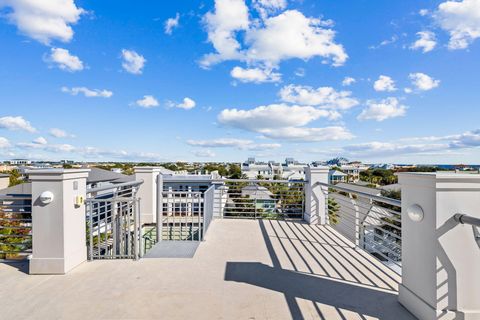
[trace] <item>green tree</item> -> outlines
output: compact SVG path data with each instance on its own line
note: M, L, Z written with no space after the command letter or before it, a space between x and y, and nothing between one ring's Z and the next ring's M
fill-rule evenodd
M20 172L16 169L14 169L9 172L9 187L10 187L23 183Z
M330 197L328 199L328 212L329 220L330 224L335 225L339 223L339 220L340 218L338 213L340 209L340 205L338 204L334 198Z
M239 164L230 164L228 170L228 177L231 179L241 179L242 177L242 172Z

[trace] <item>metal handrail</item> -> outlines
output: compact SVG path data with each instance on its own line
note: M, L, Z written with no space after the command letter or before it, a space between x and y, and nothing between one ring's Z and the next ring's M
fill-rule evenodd
M135 180L137 181L128 182L117 184L101 187L87 189L86 192L87 194L97 192L115 189L122 187L127 187L132 186L132 187L140 185L145 181L142 180Z
M399 207L401 207L401 201L399 200L394 199L381 196L372 195L370 194L355 190L349 188L341 187L331 184L319 182L316 182L312 187L312 189L318 186L322 186L326 187L349 193L352 193L363 196L367 198L371 198L373 200L387 204Z
M15 200L31 200L32 198L30 194L12 195L0 194L0 201Z
M465 214L462 214L458 213L454 215L454 220L462 224L468 224L474 226L480 227L480 219L478 218L472 217Z
M304 184L308 181L302 180L276 180L256 179L218 179L220 180L215 180L213 181L217 183L230 182L240 182L259 183L300 183Z

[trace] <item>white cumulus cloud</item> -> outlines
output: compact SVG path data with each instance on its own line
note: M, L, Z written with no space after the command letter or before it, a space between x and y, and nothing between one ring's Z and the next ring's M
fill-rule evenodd
M310 106L290 106L283 104L273 104L265 106L260 106L250 110L234 109L226 109L222 110L218 117L218 121L222 124L251 131L258 131L265 129L303 126L311 122L320 118L324 118L337 117L336 113L332 113L331 111L318 109Z
M128 72L132 74L136 74L137 75L142 74L146 61L147 61L143 56L132 50L123 49L121 53L122 59L122 67Z
M84 69L84 65L80 58L74 55L70 54L69 50L61 48L51 48L51 52L45 59L49 64L54 65L60 69L65 71L72 72L80 71Z
M160 106L158 101L154 96L150 95L144 95L143 98L136 101L135 104L140 107L145 108L151 108Z
M407 107L401 104L399 100L393 97L389 97L380 101L376 101L372 100L367 101L367 108L362 111L358 118L360 120L368 120L383 121L387 119L404 116L406 112Z
M212 158L216 156L216 154L212 151L208 149L205 149L201 150L197 150L193 152L194 155L198 157Z
M411 49L416 50L422 50L423 54L431 51L437 46L436 37L434 33L430 31L420 31L422 32L417 32L418 39L410 46Z
M317 128L299 127L289 127L269 129L264 129L260 131L265 137L273 139L297 141L302 142L334 141L337 140L348 140L354 138L354 135L348 130L344 127L340 126L332 126L328 127Z
M166 20L165 24L164 29L165 34L171 35L173 31L173 29L177 28L179 25L179 21L180 17L179 13L176 13L176 15L174 18L170 18Z
M450 37L448 47L453 50L458 49L465 49L476 39L480 37L480 0L464 0L460 1L446 1L440 4L437 10L433 13L433 17L443 30L449 33Z
M172 101L169 101L166 103L168 108L178 108L182 109L187 110L193 109L196 105L196 102L192 99L188 97L185 97L181 103L177 103Z
M206 55L201 61L201 65L206 67L224 60L241 59L243 58L240 52L241 44L237 41L235 32L248 29L249 25L248 8L243 0L217 0L215 3L215 11L207 13L203 18L208 34L208 39L214 47L217 52Z
M440 82L440 80L436 80L426 74L418 72L419 73L411 73L409 76L410 80L412 81L412 85L416 87L417 89L422 91L426 91L430 90L439 86Z
M277 143L255 143L254 141L246 139L228 138L217 138L219 139L205 140L187 140L187 144L197 147L212 148L229 148L227 147L236 148L242 150L257 150L276 149L281 147L281 145Z
M26 120L21 116L3 116L5 117L0 117L0 128L6 129L9 130L21 130L34 133L36 130L30 123L30 122Z
M295 58L306 60L318 56L335 66L343 65L348 57L342 45L338 44L334 41L335 33L330 27L332 21L326 21L316 18L307 17L297 10L287 10L275 16L265 17L260 21L249 21L249 10L244 0L215 0L215 12L208 12L203 18L208 34L208 39L212 44L216 52L208 54L201 61L202 66L207 67L225 60L238 60L270 67L275 67L283 60ZM274 1L255 1L254 7L263 9L270 8L279 9L285 6L281 3ZM243 37L238 36L240 31L245 33Z
M113 94L113 92L108 90L93 89L89 89L85 87L74 87L70 88L66 87L62 87L61 90L63 92L68 93L72 95L77 95L81 93L82 94L86 97L95 97L110 98Z
M9 22L17 26L18 30L22 33L44 44L49 44L53 39L65 42L70 41L74 34L71 25L77 23L84 10L76 6L74 0L53 0L43 1L39 0L35 1L31 0L0 0L0 8L5 7L10 8L5 15Z
M48 144L47 140L43 137L42 138L41 136L37 138L32 141L33 143L41 145L46 145Z
M380 75L378 79L374 82L374 89L377 91L384 91L391 92L396 90L395 83L395 82L391 77L383 75Z
M11 145L8 139L4 137L0 137L0 149L5 148L7 148L11 146Z
M349 86L355 83L356 81L357 80L352 77L345 77L342 81L342 86Z
M232 69L230 73L233 78L240 81L244 83L251 82L256 83L275 82L279 82L281 79L281 73L274 72L270 69L263 68L249 68L245 69L241 67L237 66Z
M292 84L283 87L279 93L281 100L286 102L303 105L316 106L321 108L330 109L345 110L353 107L359 104L358 100L352 97L350 91L337 91L331 87L325 87L313 88L309 86L293 85Z
M259 13L263 20L264 19L268 17L268 16L286 8L287 4L287 0L253 0L253 6Z
M49 130L49 134L54 137L57 138L72 138L76 137L74 135L69 133L64 130L57 128L52 128Z
M221 112L218 117L219 123L228 126L252 132L260 133L267 138L283 140L306 141L318 141L348 139L354 137L347 129L339 126L320 128L311 128L303 127L318 119L323 118L335 119L339 117L338 111L332 110L319 109L311 106L301 106L295 105L291 106L283 104L273 104L271 105L257 107L249 110L235 109L226 109Z
M248 60L259 61L271 65L277 65L280 61L295 58L307 60L316 56L322 57L325 61L329 61L335 66L339 66L344 64L348 57L342 45L335 43L334 38L336 33L331 29L325 27L328 23L319 19L306 17L300 12L296 10L288 10L276 16L268 18L265 22L264 27L249 29L245 36L245 42L249 47L246 54Z

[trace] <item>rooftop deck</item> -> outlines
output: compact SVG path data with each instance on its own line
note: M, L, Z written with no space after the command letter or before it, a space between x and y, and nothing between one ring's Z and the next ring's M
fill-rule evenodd
M64 276L29 276L21 270L27 270L26 263L0 264L0 287L1 315L7 319L190 319L415 319L412 315L397 302L397 286L401 277L364 252L353 249L348 241L330 227L312 226L299 222L268 220L213 220L205 242L201 244L192 259L179 259L175 258L87 262Z

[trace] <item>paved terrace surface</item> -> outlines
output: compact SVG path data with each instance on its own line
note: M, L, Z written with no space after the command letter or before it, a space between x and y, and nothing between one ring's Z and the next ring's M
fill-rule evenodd
M26 263L0 264L0 318L5 319L283 319L415 319L397 301L397 287L400 277L364 253L351 248L346 240L330 227L312 226L300 222L239 220L217 220L212 223L205 242L200 245L193 259L144 259L138 262L127 260L87 262L81 265L67 275L61 276L29 276L22 271L28 267Z

